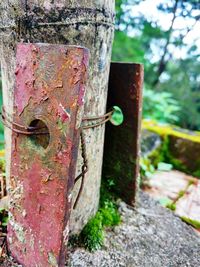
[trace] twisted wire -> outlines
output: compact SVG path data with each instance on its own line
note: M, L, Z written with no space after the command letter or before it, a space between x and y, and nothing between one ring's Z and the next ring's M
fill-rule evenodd
M88 171L88 162L87 157L86 146L85 137L83 131L90 128L94 128L106 123L106 122L110 120L113 113L113 110L101 116L84 117L82 121L82 125L80 129L81 151L81 155L83 160L83 164L81 169L81 173L75 178L75 185L81 178L81 183L73 208L74 209L76 208L82 193L84 187L85 179L85 175ZM37 127L25 126L21 124L12 121L11 116L11 115L6 112L4 107L2 107L2 112L0 113L2 122L3 122L4 126L8 128L14 132L18 134L29 135L45 135L49 133L47 132L43 132L37 131L35 130L40 130L44 128L45 127ZM97 121L95 120L99 121L97 123L93 123L88 125L84 125L85 122Z
M88 168L88 164L86 148L86 144L84 135L83 130L85 129L94 128L106 123L108 121L109 121L113 113L113 110L101 116L86 117L82 120L83 122L88 121L98 120L101 119L101 121L97 123L89 125L82 125L80 133L81 141L81 147L82 153L81 155L83 159L82 171L81 174L78 175L75 180L75 184L81 177L81 183L78 194L74 203L73 209L75 209L76 208L82 193L84 187L85 177L86 172L87 174Z
M2 124L3 122L4 126L8 128L12 131L18 134L29 135L44 135L48 134L48 132L44 132L36 131L34 130L40 130L44 128L45 127L37 127L25 126L21 124L14 122L11 119L11 115L10 115L6 112L4 107L2 107L2 112L0 113Z

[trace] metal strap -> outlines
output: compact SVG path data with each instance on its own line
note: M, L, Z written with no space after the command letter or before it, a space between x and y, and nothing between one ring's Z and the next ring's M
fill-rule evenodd
M81 178L81 183L78 194L74 203L73 209L75 209L76 208L80 198L82 192L84 187L85 177L85 175L88 171L88 162L87 158L86 145L84 133L83 131L87 129L94 128L104 124L111 119L113 112L113 110L101 116L97 116L87 117L83 118L82 123L80 130L81 148L81 155L83 160L82 171L75 179L75 185ZM5 127L9 128L12 131L18 134L28 135L44 135L48 134L48 132L44 132L36 131L44 128L42 127L35 127L25 126L21 124L12 121L11 116L11 115L6 112L4 107L2 107L1 118L2 121ZM92 122L95 121L99 121L95 123ZM88 123L90 124L86 124L86 122Z

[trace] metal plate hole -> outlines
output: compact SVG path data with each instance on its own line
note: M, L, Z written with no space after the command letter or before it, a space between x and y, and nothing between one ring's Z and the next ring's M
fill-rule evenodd
M29 126L33 134L29 137L33 143L37 146L40 146L44 148L45 150L48 146L50 141L50 135L49 130L47 126L42 120L36 119L31 122ZM35 132L36 134L33 133Z

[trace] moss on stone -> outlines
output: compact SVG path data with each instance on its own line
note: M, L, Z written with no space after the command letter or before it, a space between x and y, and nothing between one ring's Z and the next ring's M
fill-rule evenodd
M184 216L182 216L181 219L188 224L189 224L196 228L196 229L200 229L200 222L189 218Z
M176 204L174 203L169 203L171 204L167 204L166 207L167 208L173 211L177 210L176 209Z
M159 124L156 122L152 120L143 120L142 124L142 128L156 133L160 135L161 136L165 136L172 135L181 138L185 139L198 143L200 143L200 132L192 132L192 135L190 131L184 130L176 126L167 124Z
M157 134L162 138L162 143L160 147L159 147L148 156L156 168L159 162L166 162L172 164L175 169L185 172L200 178L200 132L193 132L182 129L172 125L160 124L154 121L147 120L143 120L142 127L143 129L148 130Z

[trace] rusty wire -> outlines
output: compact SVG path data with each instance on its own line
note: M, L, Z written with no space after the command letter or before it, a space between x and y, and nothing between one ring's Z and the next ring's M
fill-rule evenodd
M12 131L18 134L29 135L45 135L49 133L50 132L46 132L34 131L36 130L40 130L44 128L45 127L37 127L25 126L21 124L14 122L11 120L11 116L6 112L4 107L2 107L2 112L0 113L2 122L4 125L4 126L8 128Z
M113 110L103 115L99 116L84 117L82 121L88 121L92 120L105 119L105 117L111 116L113 114Z
M83 131L82 128L80 132L81 144L81 148L82 152L81 155L83 159L82 171L81 174L78 175L75 180L75 184L81 177L81 183L78 194L74 203L73 209L75 209L76 208L80 198L81 194L83 190L85 179L85 174L87 173L88 169L88 162L86 152L86 145Z
M86 20L84 19L83 21L83 19L79 21L64 21L46 22L39 22L31 23L31 21L29 21L29 25L28 23L29 28L34 29L34 28L58 26L63 27L76 24L78 23L81 24L86 24L84 23L97 25L100 23L101 25L110 26L114 26L114 22L106 20L104 21L95 21L91 19L87 18ZM18 28L18 26L13 24L11 25L0 25L0 30L4 31L9 30L15 30L15 32Z
M12 121L11 117L12 116L5 111L5 107L3 106L2 106L2 111L1 115L5 118L6 118L7 121L11 124L17 127L27 130L33 130L42 129L45 127L39 127L25 126L23 125Z
M88 171L88 163L86 149L86 144L84 135L83 130L94 128L106 123L106 122L110 120L113 113L113 110L101 116L84 117L82 121L82 125L80 129L81 149L81 154L83 161L81 172L75 179L75 185L81 178L81 183L77 197L74 203L73 209L75 209L76 208L80 198L82 192L84 187L85 177L85 175ZM1 118L3 123L5 127L9 128L12 131L18 134L31 135L44 135L49 134L49 132L45 132L35 131L36 130L40 130L44 128L45 127L35 127L25 126L21 124L12 121L11 116L6 112L4 107L2 107ZM97 123L93 123L91 124L85 125L85 121L90 123L92 121L98 121ZM1 183L2 185L2 181L0 181Z
M86 149L86 144L84 135L83 130L91 128L94 128L106 123L111 117L113 113L113 110L101 116L86 117L82 120L83 122L88 121L98 120L101 119L101 121L97 123L89 125L82 125L80 133L81 141L81 147L82 153L81 155L83 159L82 171L81 174L78 175L75 180L75 184L81 177L81 183L78 194L74 203L73 209L75 209L76 208L80 198L81 194L83 190L85 179L85 174L87 173L88 169L88 163Z

